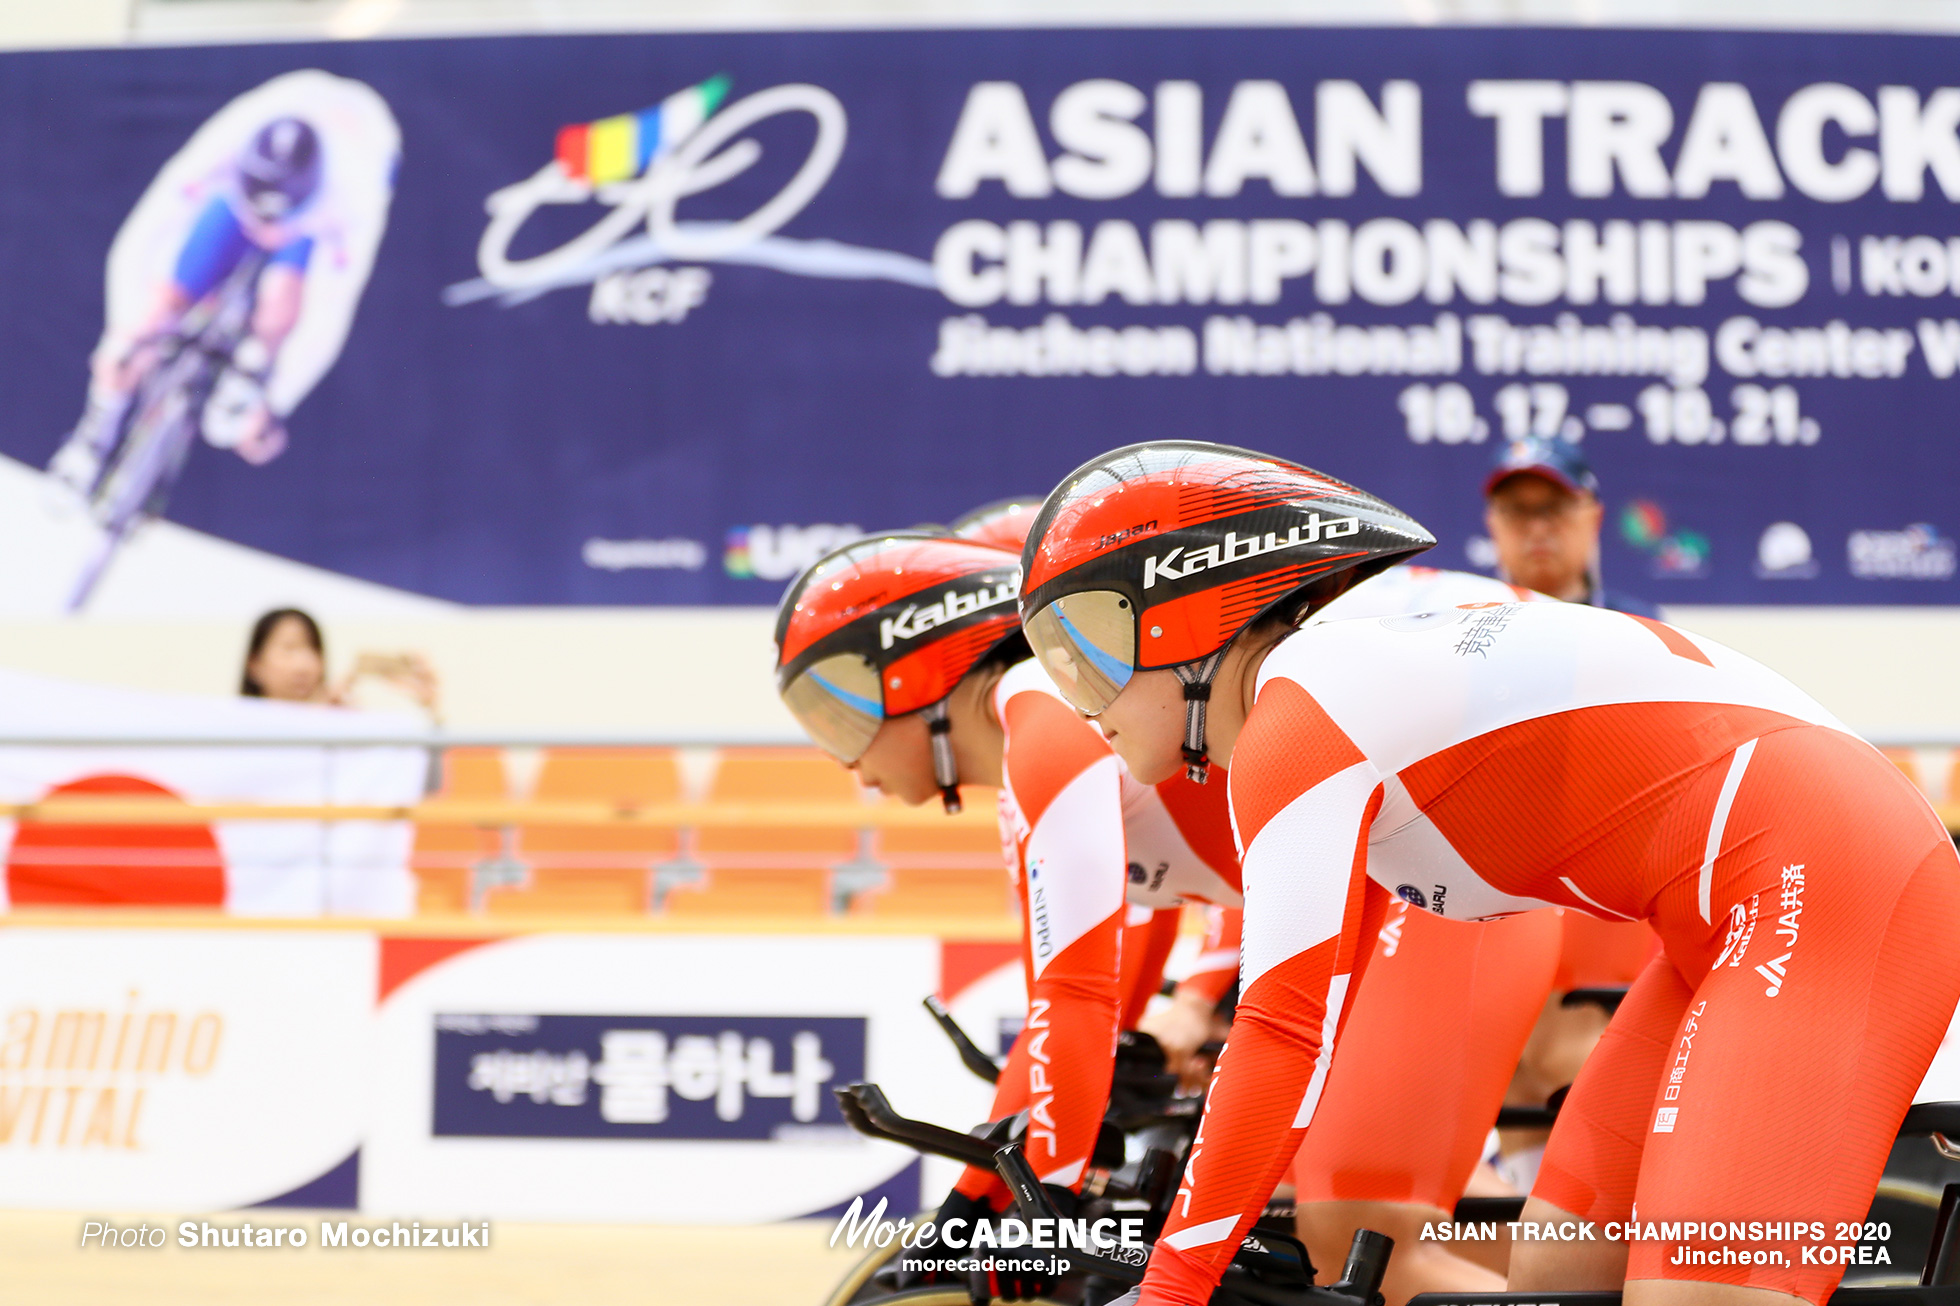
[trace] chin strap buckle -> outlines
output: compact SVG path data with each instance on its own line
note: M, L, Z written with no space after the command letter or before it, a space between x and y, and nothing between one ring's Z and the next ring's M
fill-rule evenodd
M944 810L949 814L959 813L962 809L957 769L950 738L950 724L946 701L942 701L923 710L928 726L935 782L940 786Z
M1186 707L1186 728L1181 750L1186 766L1187 777L1195 784L1206 784L1210 765L1206 740L1207 713L1213 681L1226 651L1222 648L1202 660L1173 668L1174 673L1183 684Z

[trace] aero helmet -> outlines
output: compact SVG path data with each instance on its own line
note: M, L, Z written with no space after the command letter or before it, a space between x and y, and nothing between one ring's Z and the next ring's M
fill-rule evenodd
M1018 639L1019 563L1013 553L934 532L899 531L864 538L827 554L792 583L779 606L775 631L777 684L782 699L817 744L846 765L860 759L886 718L923 711L931 733L935 777L948 811L959 811L958 780L948 730L946 699L965 676L1006 641Z
M313 127L303 119L288 116L273 119L256 132L237 159L236 168L243 199L257 216L271 223L287 217L308 203L318 188L322 169L320 141Z
M1066 699L1085 714L1101 713L1137 670L1169 668L1184 682L1187 708L1184 754L1190 779L1202 783L1207 772L1205 717L1212 679L1232 639L1268 611L1294 616L1337 590L1331 579L1351 583L1432 546L1435 539L1414 520L1369 493L1297 464L1229 446L1193 441L1161 441L1127 446L1083 464L1046 498L1024 550L1022 611L1028 641Z
M998 500L976 508L956 519L949 528L950 533L965 539L1020 553L1043 502L1043 495L1027 495Z

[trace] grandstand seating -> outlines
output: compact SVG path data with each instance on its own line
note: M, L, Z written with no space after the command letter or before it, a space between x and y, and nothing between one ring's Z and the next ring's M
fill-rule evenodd
M516 856L529 868L529 884L500 886L489 892L485 906L491 915L600 914L646 911L654 865L672 859L680 846L677 831L654 826L530 825L522 828L515 843ZM564 748L546 750L531 797L538 801L602 802L628 808L673 803L680 799L679 770L674 752L664 749Z
M434 820L418 822L413 843L419 914L477 913L500 917L672 915L682 917L758 916L997 917L1015 910L996 832L988 822L726 827L679 829L648 824L476 824ZM831 806L868 816L880 809L849 773L813 749L726 747L687 754L659 748L560 748L544 750L528 794L512 783L513 757L499 748L458 747L444 753L432 800L485 803L516 801L595 803L630 809L687 802L764 807L780 804ZM154 902L156 867L182 864L181 830L28 823L16 841L17 906L44 901ZM1960 804L1960 751L1928 748L1887 748L1886 757L1951 815ZM113 885L91 894L42 893L40 861L71 863L78 840L118 865ZM966 806L977 815L993 808L994 790L966 785ZM217 859L202 874L217 883L224 872Z
M499 853L499 831L469 825L417 823L413 858L418 882L417 911L425 915L466 911L471 907L472 869ZM503 750L488 748L455 748L444 751L435 798L463 801L499 801L509 796Z
M881 916L953 914L997 914L1012 907L998 833L991 828L949 825L944 828L925 827L881 829L877 842L877 859L885 868L885 884L857 896L851 904L853 912ZM964 786L963 801L969 809L992 810L996 790L978 786Z
M762 827L704 830L694 836L692 851L702 873L697 882L677 884L660 904L663 911L681 915L744 914L823 914L830 910L833 873L868 852L868 840L856 830L830 828ZM731 803L862 803L863 792L850 774L815 750L793 749L723 750L707 795L708 801Z

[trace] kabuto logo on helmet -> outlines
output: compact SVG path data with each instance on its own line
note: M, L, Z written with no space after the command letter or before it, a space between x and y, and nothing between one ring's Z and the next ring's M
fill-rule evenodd
M1175 440L1129 445L1093 459L1069 475L1045 501L1023 552L1023 622L1033 652L1067 701L1085 714L1100 714L1140 670L1168 669L1184 684L1186 727L1182 748L1190 778L1202 784L1208 769L1205 728L1211 684L1235 638L1268 614L1291 622L1349 585L1433 545L1435 539L1414 520L1372 494L1290 461L1218 443ZM1141 539L1129 524L1149 521L1151 538Z
M1020 591L1020 570L1012 552L934 530L894 531L852 542L819 559L790 586L777 611L777 686L785 704L819 746L847 765L863 756L887 718L919 712L927 721L934 773L949 812L959 810L957 768L949 734L948 699L965 677L987 658L1027 656L1014 603Z
M1237 562L1278 551L1315 544L1356 534L1360 527L1360 520L1353 516L1324 519L1317 513L1311 513L1306 522L1290 528L1283 539L1274 531L1242 538L1228 530L1219 543L1188 551L1179 546L1160 557L1145 558L1142 588L1148 590L1156 585L1158 578L1182 579L1225 564Z
M1016 599L1019 593L1019 582L1017 577L964 593L948 589L941 600L924 607L909 604L895 617L883 617L879 623L880 647L889 650L900 640L909 640L953 621Z

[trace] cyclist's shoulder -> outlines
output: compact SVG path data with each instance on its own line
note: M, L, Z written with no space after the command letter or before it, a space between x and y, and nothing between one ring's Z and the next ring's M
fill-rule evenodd
M1036 695L1066 706L1054 684L1032 656L1010 665L994 685L992 699L997 714L1004 714L1009 705L1025 695Z
M1115 756L1103 736L1068 705L1036 661L1032 657L1009 668L992 691L995 710L1006 736L1006 764L1016 777L1017 789L1021 778L1034 771L1066 770L1071 777L1090 762Z
M1321 624L1372 617L1380 617L1476 602L1512 602L1547 601L1545 596L1486 575L1407 564L1386 570L1358 584L1315 613L1309 624Z

